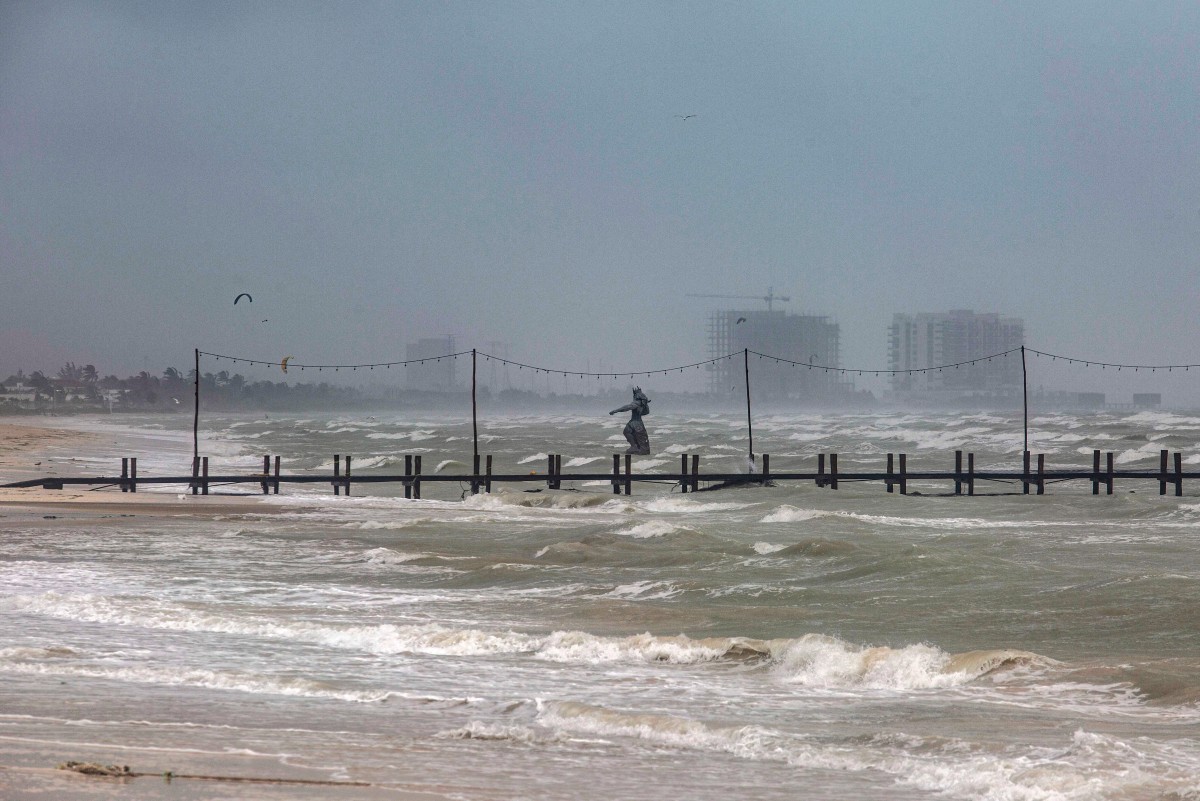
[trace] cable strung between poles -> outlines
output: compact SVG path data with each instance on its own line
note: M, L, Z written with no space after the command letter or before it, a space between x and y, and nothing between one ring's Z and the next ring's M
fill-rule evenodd
M747 351L760 359L766 359L782 364L843 374L872 375L893 375L925 373L976 365L1019 352L1022 348L1017 347L1003 351L959 362L917 368L889 369L838 367L793 359L752 350ZM735 358L739 354L733 353L697 362L669 367L646 370L599 372L560 369L519 362L478 351L477 356L502 364L552 375L604 378L612 378L663 375L699 368ZM1026 351L1037 356L1090 367L1156 371L1190 370L1193 366L1200 370L1200 363L1182 364L1140 364L1107 362L1061 355L1026 347ZM322 364L299 363L289 360L288 369L369 369L412 365L470 356L473 351L468 350L424 358L370 363ZM198 350L199 355L251 365L279 366L282 361L257 359Z
M778 363L790 364L795 367L803 367L831 372L881 375L886 374L890 375L920 373L929 372L972 365L1009 355L1021 351L1020 347L956 363L950 363L922 368L887 369L845 368L792 360L751 350L747 351L761 359L770 359Z
M1118 371L1123 368L1132 369L1136 372L1145 369L1153 372L1159 370L1173 371L1173 369L1183 369L1188 372L1192 366L1200 369L1200 364L1179 364L1157 365L1112 363L1083 359L1044 352L1031 348L1026 348L1028 352L1041 356L1049 357L1053 360L1063 360L1071 364L1080 364L1086 366L1101 366L1103 370L1109 367L1115 367Z
M423 358L398 361L354 364L303 364L289 361L288 367L304 370L306 367L320 370L327 369L337 370L343 368L355 370L359 368L366 368L373 369L377 367L406 366L412 364L422 364L450 358L456 359L460 356L469 356L472 352L468 350ZM277 367L281 365L281 360L273 360L269 361L214 353L202 351L198 351L199 355L211 356L219 360L226 359L235 363L242 362L252 365L260 365Z
M611 372L594 372L549 368L513 361L479 351L477 355L488 360L493 360L503 364L555 375L604 378L612 378L625 377L633 378L637 376L667 375L676 371L682 372L688 369L697 368L734 358L736 353L688 364L665 368L646 370Z

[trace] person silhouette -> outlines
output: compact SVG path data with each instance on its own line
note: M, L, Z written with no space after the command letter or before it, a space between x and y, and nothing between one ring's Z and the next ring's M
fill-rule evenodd
M650 399L637 387L633 387L633 401L610 412L610 416L625 411L631 412L631 417L622 432L629 443L628 454L646 455L651 454L648 435L641 417L649 414L649 407Z

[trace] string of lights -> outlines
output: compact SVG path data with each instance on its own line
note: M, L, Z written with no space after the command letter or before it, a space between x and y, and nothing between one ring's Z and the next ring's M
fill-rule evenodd
M797 361L762 353L753 350L747 351L761 359L771 360L778 364L788 364L794 367L801 367L845 374L870 375L889 375L939 372L948 369L956 369L981 363L1008 356L1013 353L1020 352L1021 348L1017 347L1004 351L961 362L938 365L925 368L891 369L843 368L801 361Z
M538 373L544 373L554 375L603 378L635 377L640 376L666 375L676 372L682 373L689 369L697 369L726 360L732 359L742 354L733 353L699 362L659 369L615 372L597 372L564 370L542 367L518 362L480 352L476 354L484 359L515 367L521 370L528 369Z
M1156 372L1160 370L1171 372L1175 369L1181 369L1188 372L1192 366L1200 369L1200 364L1175 364L1159 365L1137 364L1113 363L1082 359L1054 354L1026 347L1026 351L1040 357L1048 357L1053 361L1064 360L1070 365L1078 364L1088 367L1099 366L1103 369L1114 368L1118 371L1125 369L1130 369L1136 372L1147 370L1151 372Z
M271 361L199 351L200 355L209 356L219 361L223 359L228 360L235 364L244 363L250 365L257 365L279 367L284 366L288 369L297 368L303 371L307 368L322 371L327 368L336 371L347 369L354 371L363 368L372 370L378 367L388 369L394 366L405 367L412 364L425 364L429 362L439 362L445 359L456 359L461 356L470 356L472 352L468 350L431 357L399 361L353 364L313 364L294 362L288 357L284 359Z
M699 369L742 356L743 352L736 352L706 360L664 368L645 370L602 372L557 369L515 361L480 351L467 350L431 357L396 361L350 364L314 364L293 362L290 356L282 360L265 360L200 351L200 355L237 364L283 367L287 369L350 370L403 367L471 356L539 374L586 378L632 378L683 373L690 369ZM838 367L811 362L795 360L751 350L744 352L761 360L829 373L865 375L906 375L935 372L972 366L1021 353L1021 346L964 361L919 368L891 369ZM1025 347L1027 353L1072 365L1149 372L1200 369L1200 364L1139 364L1106 362L1067 356Z

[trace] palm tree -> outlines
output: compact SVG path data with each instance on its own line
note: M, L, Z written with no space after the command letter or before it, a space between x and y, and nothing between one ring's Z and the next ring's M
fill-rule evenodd
M168 367L164 372L163 377L169 381L177 381L182 379L182 375L178 369L173 367Z
M82 380L87 383L94 385L99 379L98 373L94 365L88 363L82 370Z
M81 381L83 372L82 368L77 367L73 362L67 362L58 372L58 377L63 380L70 381Z

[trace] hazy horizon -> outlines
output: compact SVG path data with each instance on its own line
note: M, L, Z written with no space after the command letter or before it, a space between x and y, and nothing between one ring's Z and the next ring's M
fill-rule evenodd
M706 317L715 308L764 309L762 300L719 301L689 294L789 295L779 309L830 316L841 326L842 367L886 370L886 333L893 314L971 309L1024 319L1028 346L1077 358L1141 364L1194 363L1200 277L1194 255L1200 242L1200 127L1196 126L1200 8L1190 4L755 3L747 5L395 4L175 4L133 1L0 5L0 374L86 363L119 375L191 368L193 348L266 360L355 363L399 360L417 338L454 336L456 343L559 369L641 371L707 360ZM1033 362L1030 386L1200 398L1200 375L1113 375ZM880 394L884 381L864 374L855 384Z

